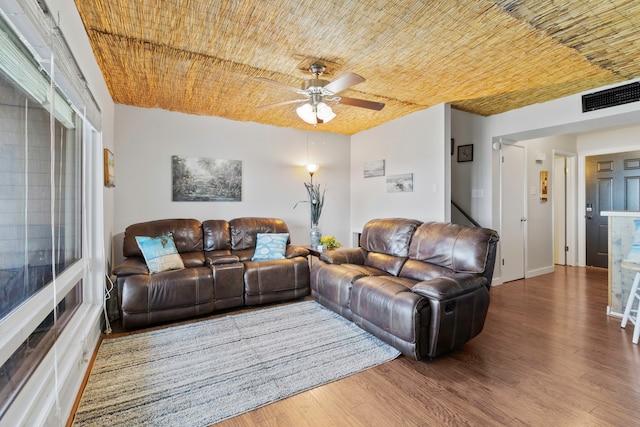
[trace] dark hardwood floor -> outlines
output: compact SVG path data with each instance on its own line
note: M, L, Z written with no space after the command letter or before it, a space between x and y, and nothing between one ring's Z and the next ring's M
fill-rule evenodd
M631 343L633 325L621 330L620 319L607 316L607 270L556 266L556 272L529 279L511 282L492 288L489 313L483 332L457 353L429 362L418 362L404 357L333 383L297 395L223 422L218 426L351 426L442 425L625 426L640 425L640 347Z

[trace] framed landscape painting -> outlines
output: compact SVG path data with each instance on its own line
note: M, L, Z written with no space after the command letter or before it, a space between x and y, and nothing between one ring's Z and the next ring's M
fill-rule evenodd
M407 173L405 174L393 175L387 177L386 181L387 193L409 192L413 192L413 173Z
M385 160L378 160L364 163L363 173L365 178L381 176L385 176Z
M195 157L188 157L172 156L172 201L228 201L233 202L242 200L242 162L238 160L218 159Z

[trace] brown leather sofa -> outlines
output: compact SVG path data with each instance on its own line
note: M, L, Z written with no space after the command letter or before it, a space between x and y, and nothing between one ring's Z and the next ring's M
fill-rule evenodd
M126 228L123 245L124 262L115 268L119 312L123 327L129 329L206 314L223 309L282 301L304 297L310 293L308 257L309 251L303 247L292 245L287 241L285 259L261 261L251 261L256 245L256 234L261 233L289 233L288 226L280 219L247 217L230 220L209 220L202 222L195 219L166 219L133 224ZM134 236L159 236L172 234L178 252L186 268L150 274Z
M394 218L370 220L363 228L359 248L333 250L321 254L319 261L314 262L311 273L311 291L315 300L396 348L406 355L417 359L432 358L460 347L482 331L489 304L489 291L493 274L498 236L495 231L483 228L470 228L459 225Z

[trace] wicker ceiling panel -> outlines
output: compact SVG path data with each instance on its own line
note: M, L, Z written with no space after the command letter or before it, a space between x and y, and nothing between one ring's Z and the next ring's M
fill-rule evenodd
M328 66L325 76L330 81L351 70L368 80L339 94L386 103L386 107L380 112L342 105L333 107L338 117L316 129L349 135L445 101L460 109L482 115L490 115L640 76L640 37L635 30L640 25L640 4L633 0L609 0L605 2L586 2L582 0L438 0L409 2L376 0L305 2L297 0L254 0L232 1L191 0L75 0L111 95L116 103L305 129L314 129L299 119L292 104L256 111L257 106L298 98L294 92L258 81L254 77L267 77L298 88L310 75L306 69L316 59Z

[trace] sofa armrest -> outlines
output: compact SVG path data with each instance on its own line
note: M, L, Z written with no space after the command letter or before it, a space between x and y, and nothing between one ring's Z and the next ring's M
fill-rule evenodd
M330 250L321 254L319 258L323 261L328 264L344 264L346 263L351 264L364 265L365 258L364 251L360 248L345 248L343 249Z
M290 258L301 257L307 257L310 253L308 249L302 246L294 245L287 245L286 248L285 258L290 259Z
M149 275L150 273L144 260L134 257L130 257L125 259L122 263L116 266L113 271L113 274L120 277L129 276L139 274Z
M239 257L235 255L218 255L220 256L215 256L207 257L206 260L207 265L211 266L214 265L219 265L237 263L241 260L240 259Z
M485 277L477 274L465 273L457 273L452 275L439 277L426 281L420 282L413 286L412 291L418 294L432 299L445 300L453 298L473 291L487 285L487 281Z

